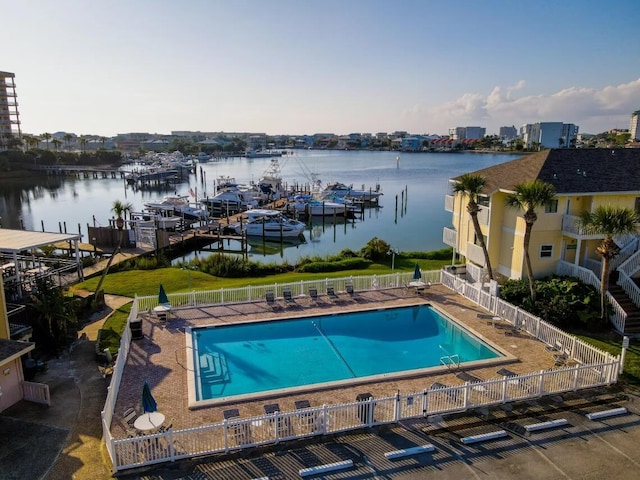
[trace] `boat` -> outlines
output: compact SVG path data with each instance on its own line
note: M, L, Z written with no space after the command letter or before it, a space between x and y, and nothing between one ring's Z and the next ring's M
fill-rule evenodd
M173 207L169 205L155 204L146 204L143 212L131 212L132 223L140 227L156 227L163 230L175 230L183 220L181 216L175 216Z
M144 204L149 208L170 206L174 209L174 214L187 220L198 221L206 221L209 217L208 211L204 208L195 206L189 202L189 196L183 195L166 195L159 203L148 203Z
M246 151L245 156L248 158L262 158L281 157L283 152L267 150L265 151L259 150L252 150L250 149Z
M265 194L268 198L268 200L278 200L284 193L284 189L279 160L276 158L272 158L269 165L258 181L258 186L261 192Z
M357 208L353 203L343 198L338 198L342 201L319 200L310 195L297 195L293 197L293 206L298 213L314 216L352 216L356 212Z
M380 190L380 186L376 185L375 189L371 189L367 190L363 188L361 189L354 189L352 185L348 186L339 182L335 182L327 185L322 192L322 198L329 198L337 197L346 198L351 198L368 202L377 202L379 198L383 194Z
M216 195L202 199L200 202L205 206L208 211L235 213L244 211L258 206L258 201L251 196L234 187L225 187L219 191Z
M228 226L237 234L241 234L246 233L247 236L259 236L275 238L297 238L302 234L305 228L305 224L297 220L290 219L277 210L261 209L252 209L245 212L247 220L235 223Z

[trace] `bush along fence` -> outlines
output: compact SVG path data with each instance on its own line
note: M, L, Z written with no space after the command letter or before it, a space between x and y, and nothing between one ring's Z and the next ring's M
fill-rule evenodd
M588 344L490 294L478 286L444 270L423 274L423 281L443 284L548 345L570 356L575 365L560 368L451 386L429 387L417 392L399 393L391 397L361 399L353 403L318 406L254 417L240 418L184 429L173 429L148 435L135 435L124 438L114 438L110 431L120 382L128 354L131 337L130 329L125 330L102 414L103 432L107 449L115 471L210 454L219 454L292 440L343 432L361 428L394 423L407 419L462 412L472 409L616 383L620 371L621 357L612 355ZM393 274L381 276L356 277L279 285L168 295L173 306L261 300L267 290L279 292L288 287L300 296L313 286L322 292L328 284L342 290L350 281L357 290L365 290L402 287L411 280L411 274ZM140 311L151 309L159 303L157 297L135 298L129 319L135 319Z

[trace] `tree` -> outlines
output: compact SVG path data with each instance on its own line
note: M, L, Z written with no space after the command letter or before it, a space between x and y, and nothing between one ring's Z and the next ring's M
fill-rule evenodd
M63 139L66 145L66 149L69 150L70 150L70 145L72 138L73 140L73 135L66 133L65 135L64 133Z
M486 184L486 177L476 174L463 174L453 188L453 192L462 194L462 197L468 197L467 210L472 220L476 238L482 249L485 260L486 269L490 280L494 280L490 259L478 219L478 213L482 210L478 203L478 197L482 192Z
M123 202L119 200L115 200L112 205L111 211L116 215L116 226L119 231L117 245L107 263L95 291L95 295L97 300L103 282L115 256L118 254L121 248L123 237L123 230L125 225L125 221L123 217L127 212L130 213L133 209L133 205L129 202Z
M537 179L530 182L525 182L514 186L514 192L508 195L505 201L506 206L524 210L523 216L525 223L525 230L523 244L527 274L528 278L532 304L536 302L536 293L529 251L529 247L533 225L537 220L537 215L535 209L545 205L555 199L555 187L551 184Z
M608 291L609 279L610 261L619 254L620 248L614 241L613 236L629 234L636 232L635 223L640 222L640 217L635 211L628 208L616 207L606 205L602 205L595 208L593 212L584 211L580 216L579 224L585 231L591 234L597 234L605 236L601 244L596 248L596 252L602 257L601 276L600 295L601 317L602 322L606 324L607 320L606 313L606 292Z
M88 139L86 137L82 136L81 136L78 141L81 147L81 151L85 153L86 145L88 143Z
M60 146L63 142L57 138L54 138L52 141L53 144L57 152L58 151Z
M46 149L49 150L49 141L52 137L52 135L48 133L44 133L40 135L40 138L46 141Z

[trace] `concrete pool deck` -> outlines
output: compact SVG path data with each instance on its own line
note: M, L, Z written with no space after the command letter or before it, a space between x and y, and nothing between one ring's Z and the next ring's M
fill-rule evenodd
M506 335L505 330L476 315L485 311L444 286L434 285L421 296L401 288L358 292L357 301L342 293L338 304L321 295L317 304L312 304L308 298L296 298L297 307L289 307L280 299L281 308L275 311L264 301L215 306L181 307L176 309L165 324L151 315L142 314L144 338L132 342L119 391L111 431L115 438L127 437L122 422L123 412L131 406L139 410L143 381L147 381L158 404L158 408L166 417L165 425L171 423L174 429L180 429L221 422L223 409L237 408L241 417L263 415L265 403L278 403L283 411L294 411L294 401L304 398L309 400L312 406L354 402L358 393L367 392L376 397L392 396L399 391L405 393L422 391L436 381L451 386L465 383L455 375L463 371L485 380L500 377L497 373L501 365L468 368L442 373L325 389L248 401L230 402L224 405L189 410L187 394L187 355L184 329L190 327L239 323L250 320L295 317L332 312L428 303L441 310L485 339L500 346L517 359L508 364L508 369L516 373L527 373L554 368L553 354L546 352L543 343L526 335Z

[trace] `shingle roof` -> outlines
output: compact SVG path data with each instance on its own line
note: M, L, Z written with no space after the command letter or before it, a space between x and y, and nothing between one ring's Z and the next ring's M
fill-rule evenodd
M552 149L521 157L515 160L476 171L471 173L483 175L487 181L484 193L488 194L500 189L511 191L515 185L537 179L554 185L558 194L581 194L603 192L640 192L640 150L632 149ZM454 181L461 177L455 177Z

